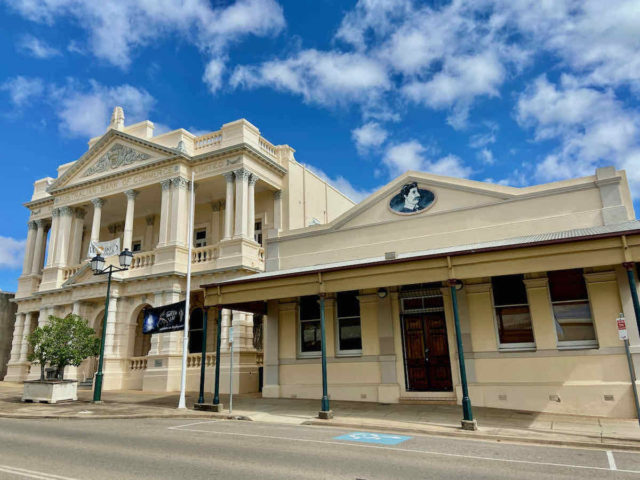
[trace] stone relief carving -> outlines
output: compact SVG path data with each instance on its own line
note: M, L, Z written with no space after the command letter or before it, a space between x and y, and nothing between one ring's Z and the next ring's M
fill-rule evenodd
M91 176L97 173L102 173L106 171L116 169L120 167L130 165L137 162L149 159L151 156L145 153L137 151L127 146L120 144L114 144L111 149L98 159L98 161L84 173L83 177Z

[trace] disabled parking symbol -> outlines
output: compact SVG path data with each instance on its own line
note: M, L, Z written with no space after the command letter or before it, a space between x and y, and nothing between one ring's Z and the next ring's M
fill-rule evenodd
M335 440L339 440L384 445L396 445L410 439L413 437L390 434L386 434L369 432L353 432L336 437L334 437Z

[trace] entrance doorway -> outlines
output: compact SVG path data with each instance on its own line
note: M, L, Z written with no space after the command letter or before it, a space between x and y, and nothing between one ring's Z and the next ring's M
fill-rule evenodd
M403 338L406 390L411 391L452 391L452 377L443 300L439 288L420 288L401 292L401 318Z

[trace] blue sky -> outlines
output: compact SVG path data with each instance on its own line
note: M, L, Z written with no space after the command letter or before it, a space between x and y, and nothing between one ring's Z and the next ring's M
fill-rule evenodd
M309 165L357 201L409 168L518 186L592 174L597 166L612 164L626 169L636 201L640 190L640 4L635 0L470 0L421 2L408 0L295 0L291 1L119 0L0 0L0 161L5 175L0 203L0 289L15 290L20 270L28 213L21 203L29 200L34 179L55 175L57 165L77 159L86 149L88 138L103 133L114 105L123 105L127 124L149 118L159 131L183 127L197 133L216 130L224 123L244 117L259 127L267 139L295 147L297 160Z

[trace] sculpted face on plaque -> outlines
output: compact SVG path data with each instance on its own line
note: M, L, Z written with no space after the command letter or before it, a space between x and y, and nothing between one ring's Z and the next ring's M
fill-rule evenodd
M402 186L399 193L392 197L389 203L390 209L397 213L404 214L412 214L421 212L432 205L435 200L435 196L434 193L428 190L419 188L417 182L411 182Z

